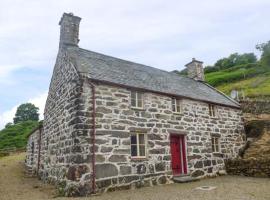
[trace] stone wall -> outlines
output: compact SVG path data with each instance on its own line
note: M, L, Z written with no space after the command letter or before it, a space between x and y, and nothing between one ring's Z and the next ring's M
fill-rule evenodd
M75 63L74 58L66 52L66 50L63 46L59 51L52 78L49 91L48 97L46 102L44 118L44 133L42 136L42 151L41 168L39 176L45 181L54 184L58 185L59 191L64 195L85 195L85 191L88 193L92 191L79 190L78 188L91 188L89 187L84 184L89 184L90 180L89 176L86 175L91 173L91 146L90 142L91 120L91 113L92 106L90 105L91 99L91 91L89 85L85 81L81 79L73 63ZM84 180L88 177L88 181Z
M176 114L171 111L171 98L153 93L144 93L144 109L132 109L130 106L130 90L101 84L97 84L96 88L97 120L96 118L97 128L96 134L97 142L96 146L97 174L97 182L99 190L103 191L112 190L124 187L129 188L134 186L151 185L162 183L168 183L172 174L171 167L170 144L169 139L170 133L186 133L187 145L188 171L192 176L199 177L215 175L219 170L224 169L224 159L237 157L238 151L243 144L243 139L244 131L241 110L217 106L218 117L209 117L208 104L196 101L184 99L183 102L184 110L183 114ZM147 149L147 158L143 160L132 160L130 154L130 133L134 131L146 132L148 140ZM211 135L220 137L221 152L213 154L211 147Z
M40 127L40 129L38 128L29 136L26 148L26 157L25 161L26 169L29 175L37 175L38 165L39 147L40 149L39 142L40 134L42 134L42 130Z
M270 100L263 99L261 100L251 100L241 101L241 107L244 113L259 114L270 114Z
M267 159L238 159L230 160L226 161L226 170L228 174L237 175L241 175L255 177L270 177L270 160L269 158Z

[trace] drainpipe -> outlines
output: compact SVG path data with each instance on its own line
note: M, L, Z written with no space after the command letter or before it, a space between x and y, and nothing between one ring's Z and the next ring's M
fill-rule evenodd
M39 135L38 150L38 161L37 172L37 176L39 173L40 163L40 159L41 145L41 130L42 126L40 124L39 127Z

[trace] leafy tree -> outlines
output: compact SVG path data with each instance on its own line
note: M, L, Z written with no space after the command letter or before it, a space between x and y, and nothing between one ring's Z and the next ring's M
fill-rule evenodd
M16 124L20 122L29 121L27 120L38 121L39 119L39 113L38 115L39 108L37 107L33 104L29 103L24 103L26 104L21 104L17 109L14 119L13 118L14 124Z
M216 62L214 66L217 67L219 67L221 69L225 69L239 65L251 63L256 63L257 61L257 59L254 53L246 53L242 54L234 53L229 56L230 57L220 59Z
M270 64L270 41L268 41L268 42L256 45L256 49L257 49L262 52L261 58L260 61L263 66L268 66L269 68Z
M245 53L241 55L240 55L237 59L235 63L235 65L239 65L251 63L255 63L257 62L257 58L255 54L253 53Z

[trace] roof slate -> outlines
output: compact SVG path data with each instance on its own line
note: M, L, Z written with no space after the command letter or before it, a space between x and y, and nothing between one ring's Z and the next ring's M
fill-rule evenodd
M175 73L162 70L148 66L128 61L113 57L76 47L68 48L68 50L76 60L76 66L78 71L82 73L87 73L91 79L117 84L130 87L139 88L156 92L195 99L208 102L239 108L239 104L222 93L205 83L193 80L193 79L175 74Z

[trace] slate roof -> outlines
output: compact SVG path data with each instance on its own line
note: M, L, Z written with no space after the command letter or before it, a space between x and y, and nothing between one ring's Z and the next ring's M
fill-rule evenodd
M88 74L91 79L101 81L108 82L125 86L143 89L176 96L180 96L203 101L239 108L239 104L233 100L209 85L205 83L194 80L190 78L178 75L172 72L168 72L163 70L140 64L105 55L80 48L76 47L74 48L69 48L69 52L76 58L76 66L79 72Z

